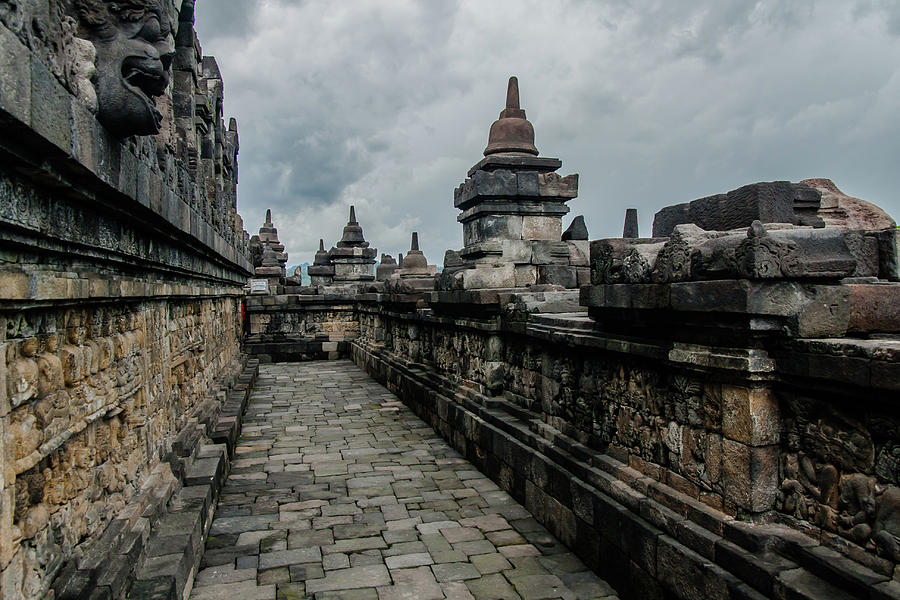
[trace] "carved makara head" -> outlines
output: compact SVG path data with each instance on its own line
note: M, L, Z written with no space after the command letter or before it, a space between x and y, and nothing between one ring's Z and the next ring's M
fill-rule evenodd
M165 0L75 0L84 34L93 42L97 52L94 82L96 89L99 119L109 131L120 137L157 134L160 129L162 117L152 98L165 93L170 81L170 69L174 56L174 41L168 6Z

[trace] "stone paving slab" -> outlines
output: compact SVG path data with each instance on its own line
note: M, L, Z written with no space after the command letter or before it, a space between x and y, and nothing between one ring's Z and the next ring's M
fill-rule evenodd
M390 393L347 360L263 365L249 403L230 474L219 500L204 557L190 597L194 600L241 598L265 600L298 599L520 599L557 598L614 599L615 592L537 523L525 509L472 466Z

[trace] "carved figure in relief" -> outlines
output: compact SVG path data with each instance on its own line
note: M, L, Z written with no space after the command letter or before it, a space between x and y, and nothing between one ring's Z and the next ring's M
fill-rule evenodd
M842 509L838 522L840 526L853 540L862 545L868 540L872 529L869 523L875 515L876 510L875 497L875 479L863 474L856 473L843 475L840 482L840 505Z
M37 419L25 406L12 413L7 428L7 442L11 451L12 458L17 461L27 458L39 447L43 439L43 434L37 425ZM22 472L20 468L16 467L16 472Z
M896 562L900 562L900 487L890 485L882 494L880 498L873 528L872 540L880 551L890 559Z
M785 455L783 471L785 477L780 488L783 511L797 518L806 520L809 516L809 503L807 499L805 486L800 481L800 474L799 457L795 454Z
M44 476L36 470L31 470L17 476L15 482L15 504L14 517L15 521L20 521L25 518L26 513L30 507L41 502L44 485Z
M20 342L19 351L21 356L10 364L7 379L8 393L12 406L16 407L38 395L38 366L34 357L38 348L38 342L36 338L29 338Z
M174 39L172 33L172 16L160 0L76 0L76 7L84 35L93 43L96 50L96 71L93 79L96 91L98 119L114 134L120 137L157 134L160 130L163 117L152 98L165 94L169 84L171 64L174 58Z
M58 349L58 338L54 335L47 339L45 346L46 351L38 356L37 363L39 372L38 389L38 400L34 405L34 413L41 427L45 430L45 434L49 439L68 424L70 401L69 395L64 388L62 364L59 358L55 353Z

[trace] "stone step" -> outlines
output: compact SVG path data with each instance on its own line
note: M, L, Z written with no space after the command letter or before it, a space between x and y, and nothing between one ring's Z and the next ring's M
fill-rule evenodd
M227 449L224 444L201 446L198 456L189 462L185 469L184 480L184 486L190 486L205 485L210 486L215 485L220 487L224 480L225 469L227 456Z

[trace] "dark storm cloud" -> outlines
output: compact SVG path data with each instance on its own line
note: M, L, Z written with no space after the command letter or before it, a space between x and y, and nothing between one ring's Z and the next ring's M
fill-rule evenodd
M347 206L354 203L368 239L383 252L406 251L411 230L417 230L430 262L441 262L444 250L462 246L451 192L481 155L489 127L503 106L507 76L519 75L523 105L536 129L536 143L543 155L561 157L564 173L581 173L581 196L571 203L572 215L584 213L592 238L620 235L625 207L637 206L645 235L654 212L663 206L765 180L830 177L846 192L879 204L892 214L900 214L900 172L895 165L900 149L900 85L900 7L887 0L838 1L714 0L687 3L667 0L434 2L404 1L199 1L197 26L205 52L216 55L225 77L227 110L238 117L241 136L239 209L252 233L270 206L293 263L311 259L319 236L334 244L347 219Z

